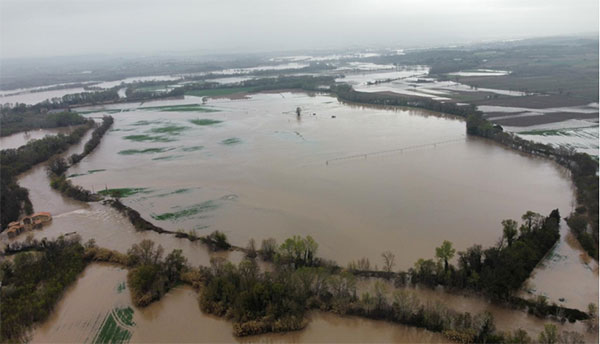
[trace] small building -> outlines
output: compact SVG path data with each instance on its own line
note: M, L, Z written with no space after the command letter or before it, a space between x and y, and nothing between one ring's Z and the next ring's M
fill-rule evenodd
M52 217L50 213L46 212L39 212L25 217L20 221L10 222L5 232L8 238L13 238L19 235L25 231L28 231L34 229L42 229L44 225L52 221Z
M25 229L25 228L22 224L18 223L17 224L17 225L10 226L7 230L6 232L8 237L11 238L13 238L17 236L22 233Z

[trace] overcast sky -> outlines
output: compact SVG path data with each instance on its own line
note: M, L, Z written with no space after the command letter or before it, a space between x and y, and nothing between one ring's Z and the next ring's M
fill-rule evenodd
M540 36L598 33L598 0L372 0L365 1L345 0L298 0L294 1L272 0L209 1L165 0L0 0L0 56L4 58L73 55L103 53L115 54L124 53L195 52L199 53L341 48L363 46L409 47Z

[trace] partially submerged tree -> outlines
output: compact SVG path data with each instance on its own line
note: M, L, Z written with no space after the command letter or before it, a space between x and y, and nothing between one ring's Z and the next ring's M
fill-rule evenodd
M452 242L445 240L440 247L436 248L436 257L444 262L444 271L448 271L448 261L453 258L456 251L452 246Z
M387 273L391 272L395 264L395 256L392 252L388 251L386 251L382 253L382 257L384 262L384 271L389 272Z

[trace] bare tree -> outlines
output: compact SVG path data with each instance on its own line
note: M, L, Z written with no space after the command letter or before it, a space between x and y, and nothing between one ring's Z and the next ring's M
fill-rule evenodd
M389 251L386 251L382 253L382 257L384 261L384 271L389 272L391 272L393 268L395 265L395 255Z

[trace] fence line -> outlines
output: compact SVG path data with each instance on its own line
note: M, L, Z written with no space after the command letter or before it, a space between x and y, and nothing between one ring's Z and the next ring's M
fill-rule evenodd
M366 153L362 154L358 154L341 157L329 159L325 161L326 166L331 162L361 158L366 158L369 156L373 156L386 154L393 153L400 153L406 150L421 148L430 146L435 147L442 144L461 141L464 141L464 134L461 138L441 141L416 145L412 145L393 149L389 150L384 150Z

